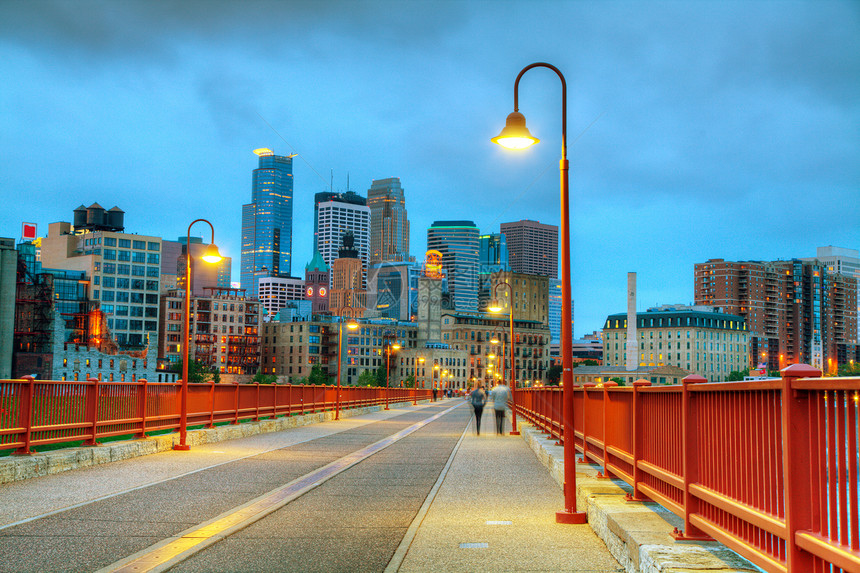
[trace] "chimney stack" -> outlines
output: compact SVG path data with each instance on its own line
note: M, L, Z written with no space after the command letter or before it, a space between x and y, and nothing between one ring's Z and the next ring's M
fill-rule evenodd
M638 343L636 323L636 272L628 272L628 279L627 318L626 360L626 371L635 371L638 366Z

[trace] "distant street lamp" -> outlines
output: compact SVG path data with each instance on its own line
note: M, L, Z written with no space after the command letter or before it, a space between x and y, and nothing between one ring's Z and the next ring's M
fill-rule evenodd
M386 346L386 401L385 410L389 410L389 395L390 393L389 388L390 356L392 351L396 351L400 349L400 345L394 341L393 343L389 342Z
M573 407L572 353L570 263L569 191L566 131L566 84L563 74L555 67L547 63L538 62L529 65L522 69L514 83L514 112L508 115L505 128L492 141L510 149L522 149L540 141L531 135L526 127L525 117L518 112L518 85L525 72L536 67L548 68L556 73L561 81L562 91L562 139L560 167L561 262L562 312L561 348L563 368L563 420L564 452L564 486L565 508L555 514L558 523L575 524L585 523L588 517L585 513L576 511L576 480Z
M416 372L414 377L414 381L413 390L414 390L413 397L413 405L417 407L418 386L419 388L418 379L419 381L418 371L416 368ZM422 356L418 358L418 364L423 374L423 365L426 359Z
M336 393L336 411L335 420L339 420L340 405L341 399L341 375L342 359L343 337L343 321L344 317L340 317L339 327L338 348L337 388ZM354 330L358 328L358 324L352 317L347 324L347 328L350 330Z
M187 232L186 249L185 295L184 300L184 317L182 335L182 342L185 346L183 354L182 379L180 394L180 442L174 446L175 450L187 451L191 447L186 443L187 435L187 422L188 378L189 362L191 358L190 350L191 344L190 321L190 303L192 288L191 261L190 236L191 227L198 222L206 222L211 228L211 242L206 248L201 258L206 262L212 264L220 262L223 258L220 254L217 247L214 243L214 227L207 219L196 219L189 224Z
M499 313L504 309L498 298L497 292L500 287L504 286L508 293L510 303L509 316L510 338L510 358L511 362L510 375L511 379L512 421L512 426L511 435L519 435L516 423L516 373L514 351L513 309L513 290L510 284L506 282L501 282L496 284L493 290L493 300L488 308L491 313Z

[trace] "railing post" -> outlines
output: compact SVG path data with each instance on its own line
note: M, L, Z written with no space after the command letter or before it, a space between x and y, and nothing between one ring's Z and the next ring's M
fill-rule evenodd
M698 513L698 499L693 496L690 491L690 484L698 482L698 446L697 437L698 417L693 408L690 386L694 384L706 383L707 379L698 375L689 375L682 380L682 437L683 474L684 486L683 496L684 522L684 531L679 531L676 527L671 535L677 540L711 540L712 538L690 523L690 515Z
M260 418L260 386L259 381L255 383L256 388L255 415L255 421L258 422Z
M215 397L215 384L214 380L209 380L210 388L209 396L210 404L210 418L206 428L214 428Z
M603 472L599 471L596 477L609 479L611 478L609 470L607 469L608 453L608 428L607 417L609 398L608 389L612 387L618 387L618 382L610 381L603 383L603 410L602 421L603 467Z
M234 401L234 418L232 422L234 425L239 423L239 388L240 386L238 382L235 382Z
M141 421L141 427L140 432L136 433L136 437L145 438L146 436L146 426L147 398L148 392L147 390L148 382L145 377L138 380L137 395L137 404L138 412L137 416Z
M86 381L89 383L87 387L86 410L87 421L91 426L91 437L84 441L83 445L92 446L97 445L96 437L97 439L98 406L100 387L100 380L97 378L90 378Z
M587 403L589 399L588 394L588 390L597 386L595 383L586 383L582 385L583 390L582 411L580 418L582 421L582 432L583 436L582 451L582 457L579 461L583 463L588 463L588 454L587 413L588 407ZM574 441L574 449L575 447L575 430L572 438Z
M800 378L821 378L822 371L806 364L794 364L781 370L782 380L781 412L783 479L785 489L784 508L784 516L786 528L786 565L788 571L813 571L813 556L799 548L796 543L796 532L812 530L812 498L810 473L811 469L810 445L809 393L804 391L796 391L792 388L794 381Z
M632 453L633 461L633 495L626 494L625 499L628 501L651 501L648 497L643 495L639 489L639 484L642 480L644 473L638 465L641 458L643 441L644 437L642 428L644 419L642 408L642 402L640 398L640 388L651 386L652 382L642 379L633 382L632 429L633 427L633 449Z
M22 421L25 427L23 445L13 453L17 455L28 455L32 454L30 447L32 438L33 416L33 408L35 384L35 378L32 376L24 376L21 378L28 382L26 385L21 386L22 394L19 409L19 421Z

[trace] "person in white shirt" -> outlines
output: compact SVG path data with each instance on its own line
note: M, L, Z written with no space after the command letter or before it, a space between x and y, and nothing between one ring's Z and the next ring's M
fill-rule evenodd
M493 403L496 416L496 427L498 436L504 434L505 414L508 402L511 398L511 393L509 388L502 382L499 383L491 389L491 396Z

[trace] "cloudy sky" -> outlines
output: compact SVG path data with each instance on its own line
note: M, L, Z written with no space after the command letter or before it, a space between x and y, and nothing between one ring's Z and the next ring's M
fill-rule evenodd
M234 280L238 280L241 204L249 202L255 147L270 147L280 154L295 153L293 275L301 275L312 254L312 195L329 187L366 194L372 179L399 176L406 193L413 255L423 259L428 225L439 219L472 219L483 232L498 232L499 223L526 218L559 225L558 169L561 129L561 84L550 70L532 69L520 83L520 108L541 144L516 155L490 143L513 106L513 80L524 66L541 60L557 66L567 78L571 203L572 277L577 337L600 328L607 314L625 311L626 272L638 272L640 310L658 304L693 302L693 265L711 258L769 260L814 256L818 246L860 247L860 3L848 1L595 2L581 1L247 1L0 0L0 236L19 237L22 221L37 222L41 236L52 221L71 221L73 208L94 203L125 210L126 231L177 239L195 217L212 220L221 252L234 258Z

